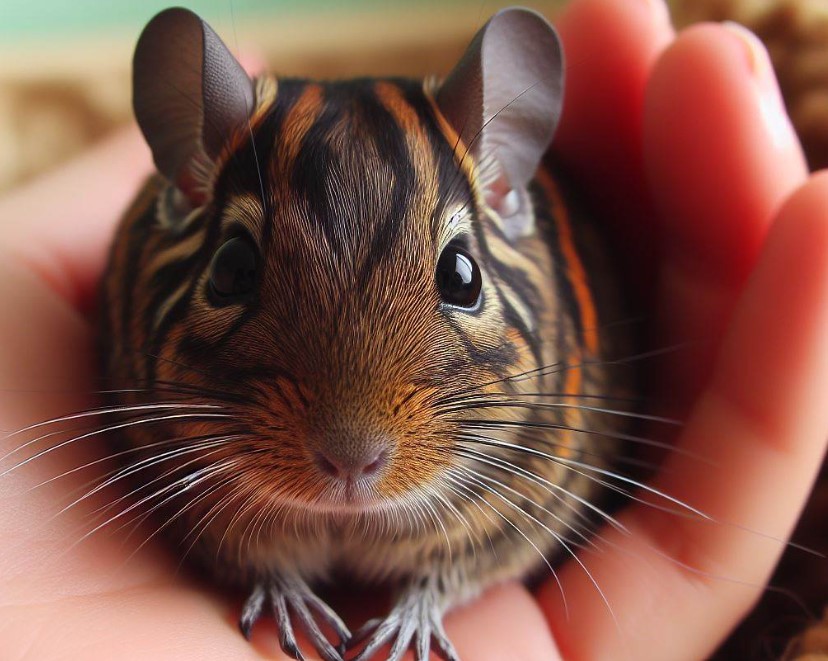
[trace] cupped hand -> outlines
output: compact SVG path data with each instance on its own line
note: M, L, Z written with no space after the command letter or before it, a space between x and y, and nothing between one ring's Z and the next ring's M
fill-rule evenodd
M711 652L761 592L806 498L828 438L828 246L828 175L808 176L798 144L785 115L765 50L743 30L717 25L696 26L675 37L661 0L574 0L558 23L568 57L567 104L555 148L600 206L637 289L653 308L654 336L664 347L703 336L706 340L671 354L658 380L688 419L674 442L688 454L672 454L652 486L711 517L705 522L634 503L600 534L602 551L580 557L593 579L575 562L560 567L560 587L551 580L534 595L518 584L501 586L447 616L447 630L464 659L700 658ZM0 655L5 659L110 658L209 659L281 658L274 627L257 627L252 646L237 633L235 604L182 576L168 556L150 543L134 556L117 536L97 535L73 546L95 501L56 517L69 492L83 486L82 472L49 483L50 478L105 454L94 442L46 456L0 478ZM75 163L0 200L0 427L7 430L96 405L91 310L115 222L150 169L149 156L136 131L130 131L91 151ZM19 439L0 439L0 456L13 449Z

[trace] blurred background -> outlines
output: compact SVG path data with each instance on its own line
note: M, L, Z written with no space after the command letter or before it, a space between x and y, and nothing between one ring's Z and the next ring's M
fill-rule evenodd
M497 10L514 3L501 0L219 0L73 0L0 0L0 191L64 159L130 118L130 72L132 51L142 28L160 9L177 4L188 7L206 19L234 53L251 53L265 58L269 68L279 74L313 77L336 77L362 75L415 75L446 74L478 28ZM551 17L564 2L560 0L543 0L524 3Z
M264 57L270 68L280 74L325 77L391 74L417 76L445 74L462 51L473 33L499 8L517 3L500 0L178 0L109 0L0 0L0 192L66 159L130 118L130 68L132 49L143 26L155 13L171 4L183 4L206 18L234 52L248 52ZM677 26L700 20L736 20L752 27L767 43L780 76L792 116L806 146L812 168L828 166L828 0L669 0ZM523 2L553 19L566 0L528 0Z

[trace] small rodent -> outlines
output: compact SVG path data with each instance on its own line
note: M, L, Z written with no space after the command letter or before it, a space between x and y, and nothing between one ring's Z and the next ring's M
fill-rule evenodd
M433 643L447 659L458 658L441 625L444 612L497 582L522 577L572 554L588 532L603 473L619 450L624 418L602 400L628 393L627 373L610 372L604 359L624 342L622 327L609 328L619 296L599 243L545 157L561 113L564 69L559 38L544 17L525 9L506 9L488 20L445 82L368 78L328 83L264 75L252 81L212 29L187 9L169 9L152 19L139 39L134 59L134 110L158 169L119 226L103 286L102 342L104 369L127 420L117 438L142 504L158 514L168 535L217 582L250 591L239 624L247 636L267 604L277 618L283 650L301 659L293 628L302 627L323 660L342 660L346 647L365 643L358 659L368 658L390 641L392 660L411 648L425 660ZM313 590L334 573L397 586L390 614L354 636ZM328 642L318 622L331 626L339 640Z

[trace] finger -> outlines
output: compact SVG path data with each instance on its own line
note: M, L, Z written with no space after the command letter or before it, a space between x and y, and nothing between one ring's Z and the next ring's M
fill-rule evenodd
M446 619L446 629L459 654L462 659L530 661L541 659L552 661L561 658L558 652L538 603L523 586L513 583L497 587L486 592L482 598L451 612Z
M227 621L225 608L218 597L205 595L204 589L180 582L137 584L128 589L115 590L99 585L88 586L71 574L51 577L58 585L56 594L35 598L24 592L17 602L5 591L0 606L0 619L3 623L2 646L4 659L65 659L142 661L146 659L161 661L178 661L182 659L252 661L265 658L274 661L288 661L289 657L279 650L277 636L273 635L268 647L246 641L233 623Z
M665 345L688 340L706 340L699 347L674 353L664 373L669 374L675 397L689 401L708 375L717 342L746 279L754 265L771 220L784 199L807 178L807 171L801 148L785 112L768 54L759 41L744 29L710 24L691 28L680 35L655 66L646 99L644 138L647 171L662 223L663 245L659 305Z
M652 279L641 264L654 265L653 215L643 167L642 142L642 117L646 85L654 62L674 36L664 0L574 0L556 23L562 39L566 56L566 85L563 114L553 148L598 207L601 218L624 239L625 248L622 258L637 277L633 283L635 291L649 287Z
M69 164L40 178L0 199L0 244L4 257L33 270L64 298L77 308L88 305L103 267L116 223L150 171L151 163L149 153L136 128L130 128L103 142Z
M687 658L704 658L754 601L778 558L791 531L823 457L828 431L828 407L824 406L828 383L828 210L828 173L813 178L785 204L770 232L757 267L735 311L709 388L705 391L682 434L680 444L684 450L717 460L715 468L673 455L658 488L712 516L714 523L675 515L643 505L632 507L619 517L631 535L608 529L603 535L607 553L583 558L612 607L619 626L580 569L570 564L560 573L569 604L568 622L553 586L544 586L541 596L562 654L583 658L619 658L618 648L635 659L672 657L677 649Z

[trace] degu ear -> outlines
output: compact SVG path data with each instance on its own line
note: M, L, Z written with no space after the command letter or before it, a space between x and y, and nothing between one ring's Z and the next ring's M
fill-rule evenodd
M528 9L510 8L498 13L477 33L463 57L438 90L436 100L438 107L477 163L486 203L506 220L519 214L527 202L526 186L535 174L542 156L549 146L560 117L562 107L564 75L562 47L555 30L542 16Z
M198 16L186 9L172 8L157 14L145 28L139 39L133 59L133 106L137 121L150 147L158 170L182 192L192 206L198 206L206 200L210 169L230 134L248 120L253 108L254 98L253 83L214 31Z

